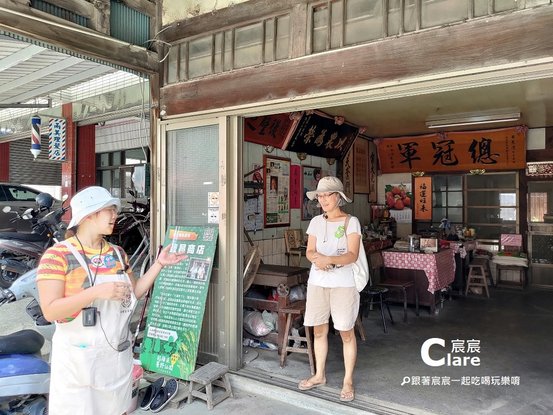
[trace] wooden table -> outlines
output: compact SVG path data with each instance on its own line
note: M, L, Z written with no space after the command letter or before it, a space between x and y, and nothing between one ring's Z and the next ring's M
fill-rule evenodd
M441 300L437 295L444 288L450 285L455 280L455 266L454 251L451 249L445 249L436 253L421 253L386 250L382 251L382 255L387 274L394 271L391 269L404 270L412 270L416 272L403 273L399 272L394 276L400 279L411 280L415 279L416 286L419 297L419 305L429 306L431 314L435 312L435 304ZM414 293L408 296L408 303L414 303Z
M285 334L284 331L286 323L286 316L280 310L290 305L289 297L290 289L302 283L307 283L309 275L309 268L301 267L264 264L260 264L259 268L252 284L277 288L278 297L278 301L244 297L243 303L244 307L249 307L257 309L270 311L278 313L278 326L279 330L276 338L279 354L281 353ZM269 339L269 341L275 341L274 337Z

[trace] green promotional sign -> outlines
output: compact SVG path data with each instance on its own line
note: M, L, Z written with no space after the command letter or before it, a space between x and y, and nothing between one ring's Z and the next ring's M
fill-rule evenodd
M171 252L185 252L188 256L177 265L165 267L157 278L151 298L140 359L144 368L151 371L186 380L195 369L200 334L218 234L218 228L209 226L188 227L172 226L168 230L164 245L172 244Z

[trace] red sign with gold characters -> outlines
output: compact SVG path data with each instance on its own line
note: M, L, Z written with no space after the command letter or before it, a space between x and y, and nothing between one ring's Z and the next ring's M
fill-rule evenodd
M415 215L415 220L432 220L432 177L414 177L414 187L413 192Z
M382 173L393 173L418 171L427 172L442 172L465 171L476 169L501 170L514 170L526 168L526 138L527 126L490 130L439 133L427 135L380 139L376 140L380 165Z

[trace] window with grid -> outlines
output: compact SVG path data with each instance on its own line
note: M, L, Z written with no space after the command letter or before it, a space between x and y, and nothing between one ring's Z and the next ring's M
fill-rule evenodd
M531 222L546 222L546 216L553 215L549 211L553 205L553 181L528 181L528 220Z
M289 58L290 54L290 15L282 15L269 18L256 22L204 35L176 44L171 45L167 55L165 70L165 84L171 84L204 76Z
M466 175L466 182L465 213L466 222L469 226L475 228L477 236L482 239L498 239L500 234L518 233L518 200L519 196L518 181L518 176L516 172L506 172L504 173L487 173L483 175Z
M443 218L447 218L452 226L463 224L463 175L436 175L432 177L432 226L437 228Z

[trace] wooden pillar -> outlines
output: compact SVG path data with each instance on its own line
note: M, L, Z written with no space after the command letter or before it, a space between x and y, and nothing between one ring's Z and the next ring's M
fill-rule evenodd
M66 121L66 160L62 164L61 175L62 195L66 194L71 198L76 191L76 154L77 150L76 141L76 126L73 122L72 115L72 103L63 104L62 109L62 116Z
M9 170L10 148L10 142L0 143L0 182L10 182Z
M96 166L95 143L95 132L96 126L93 124L87 126L77 127L77 145L78 151L76 154L76 191L89 186L92 186L96 184Z

